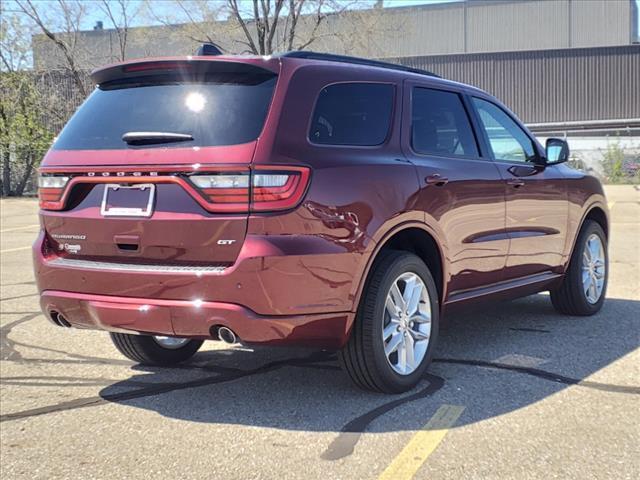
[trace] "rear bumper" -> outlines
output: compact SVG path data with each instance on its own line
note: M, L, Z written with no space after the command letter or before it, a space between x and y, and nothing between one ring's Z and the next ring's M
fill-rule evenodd
M54 324L54 315L61 315L72 327L98 329L116 332L179 336L193 338L211 338L218 327L225 326L234 331L241 341L250 343L311 346L325 348L339 348L344 345L353 316L352 312L322 314L275 316L261 316L242 306L219 302L164 300L85 294L51 290L41 292L41 309Z
M33 258L36 279L39 292L58 291L112 297L135 298L190 302L199 299L206 302L239 305L261 317L284 316L300 316L353 311L355 294L364 264L362 255L352 252L327 240L311 235L295 236L291 235L247 236L239 256L233 266L193 268L186 267L134 266L126 256L121 264L75 260L68 260L44 249L44 235L42 231L34 243Z

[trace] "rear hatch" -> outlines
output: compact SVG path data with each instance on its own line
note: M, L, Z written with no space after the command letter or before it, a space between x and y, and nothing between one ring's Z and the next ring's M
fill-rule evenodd
M250 168L258 137L263 129L277 80L277 62L245 62L195 59L137 62L107 68L93 73L98 86L67 124L46 156L40 171L40 199L42 219L51 253L57 256L86 261L185 266L192 265L228 265L234 263L245 238L250 204Z

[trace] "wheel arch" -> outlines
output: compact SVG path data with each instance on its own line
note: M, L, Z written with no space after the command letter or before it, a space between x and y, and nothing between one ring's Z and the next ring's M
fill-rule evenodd
M588 209L581 223L579 231L581 230L584 224L588 220L592 220L599 224L602 228L608 240L609 238L609 223L608 216L604 209L600 205L596 205Z
M354 302L354 310L357 310L368 279L373 266L382 253L390 249L412 252L423 260L433 275L438 293L441 310L446 292L446 281L448 270L446 261L445 248L437 239L437 235L426 224L410 222L400 225L389 232L377 243L376 247L369 257L358 287Z
M566 262L565 269L567 269L574 252L577 240L587 220L592 220L599 224L604 232L608 242L610 233L609 222L609 216L607 207L600 202L594 202L585 209L578 227L571 242L571 248Z

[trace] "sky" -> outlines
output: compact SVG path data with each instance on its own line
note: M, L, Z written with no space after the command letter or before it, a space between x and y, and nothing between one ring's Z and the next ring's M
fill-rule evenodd
M107 29L108 25L106 14L100 8L97 0L83 0L89 5L95 2L95 7L89 8L85 19L81 28L89 30L93 28L97 21L103 21ZM454 2L459 0L384 0L384 7L397 7L413 5L444 3ZM12 0L0 0L3 5L3 10L8 11L16 11L19 9L14 5ZM151 22L149 18L140 18L136 21L132 22L132 26L150 25L158 22ZM640 0L634 0L639 12L640 10ZM37 0L38 3L43 3L47 1L55 3L55 0ZM163 0L154 0L156 5L160 5ZM638 15L638 30L640 30L640 15ZM141 3L141 0L134 0L134 6L136 1ZM241 1L249 2L249 0L241 0ZM370 0L372 3L376 0Z
M384 7L397 7L413 5L427 4L448 3L461 0L384 0ZM107 29L107 22L104 14L98 7L87 16L87 29L91 29L95 25L96 21L103 21ZM149 21L143 21L143 25L149 25ZM163 0L153 0L159 3ZM372 3L376 0L368 0ZM91 0L85 0L90 2ZM639 2L640 0L635 0Z
M425 4L448 3L461 0L384 0L384 7L397 7L404 6ZM107 24L105 16L97 7L87 18L87 29L91 29L96 21L102 20ZM634 0L636 4L638 11L640 11L640 0ZM640 30L640 15L638 15L638 30ZM154 0L158 2L163 0ZM586 2L590 0L582 0ZM148 25L148 21L144 23ZM91 1L93 0L86 0Z

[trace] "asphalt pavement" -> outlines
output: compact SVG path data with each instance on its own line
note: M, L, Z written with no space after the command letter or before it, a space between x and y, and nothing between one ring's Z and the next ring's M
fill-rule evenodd
M631 186L606 187L612 215L609 296L600 314L586 318L558 316L545 294L479 308L467 313L453 315L441 333L435 361L418 388L397 397L358 391L340 370L334 354L320 351L234 347L208 341L192 361L175 369L139 367L119 355L104 332L56 328L41 315L31 265L30 245L38 231L37 202L31 198L1 200L0 399L0 479L96 478L273 479L417 479L640 478L640 190Z

